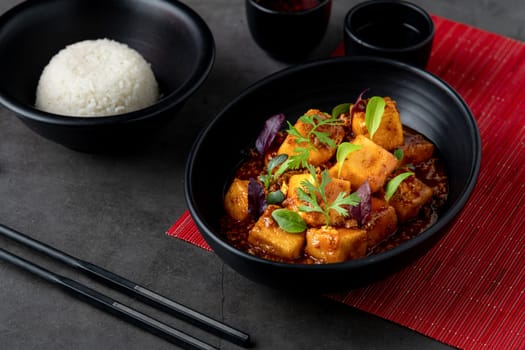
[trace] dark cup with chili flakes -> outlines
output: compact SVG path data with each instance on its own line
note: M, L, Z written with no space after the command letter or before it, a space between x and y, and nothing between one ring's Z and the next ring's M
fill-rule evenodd
M251 34L257 44L270 56L281 61L297 61L307 56L321 41L326 31L330 16L332 0L246 0L246 15Z

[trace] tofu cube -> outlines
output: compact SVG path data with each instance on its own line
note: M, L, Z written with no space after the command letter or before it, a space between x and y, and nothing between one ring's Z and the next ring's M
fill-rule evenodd
M336 148L332 147L320 142L317 138L313 138L312 141L315 148L310 149L309 153L308 162L315 166L322 164L330 159L336 153ZM298 154L296 148L301 147L306 148L310 146L306 142L300 143L296 143L296 137L288 134L276 153L279 154L287 154L288 156L292 156ZM341 142L344 136L344 128L340 125L325 125L318 128L318 131L327 133L332 140L337 144ZM306 137L312 128L312 125L298 120L294 125L298 131L302 136ZM312 109L306 112L305 115L317 115L323 118L327 118L331 117L318 110Z
M306 237L306 244L305 253L317 261L323 263L333 263L360 258L366 255L367 247L367 235L365 230L354 228L336 228L329 226L324 226L320 228L311 228L307 230Z
M410 176L400 184L396 192L392 197L388 203L395 208L399 222L406 222L416 217L423 206L431 200L433 195L432 189L414 176Z
M235 178L226 193L224 200L224 207L228 215L233 218L239 221L243 221L247 218L249 214L248 207L248 187L249 181Z
M287 194L286 207L291 210L298 212L309 226L318 227L326 224L326 219L322 213L314 212L305 212L299 211L299 207L306 203L300 200L297 193L298 188L303 188L302 183L304 180L314 184L311 174L307 173L303 174L291 175L288 184L288 190ZM328 202L331 203L336 199L340 192L350 193L351 187L349 181L341 179L332 178L332 180L325 186L325 192ZM346 217L337 213L334 209L329 211L330 224L335 225L339 225L343 223ZM323 205L321 198L318 195L318 202Z
M304 188L302 184L305 180L313 184L315 183L313 178L311 174L309 173L304 173L302 174L297 174L291 175L289 179L288 184L287 198L290 199L297 199L298 201L298 195L297 190L300 188Z
M350 181L353 190L356 189L368 179L372 192L375 192L383 187L387 178L398 165L398 161L393 154L373 142L363 135L358 135L353 141L354 144L363 146L360 149L349 154L343 162L341 173L341 178ZM339 164L337 163L329 170L332 177L337 178Z
M419 134L414 134L407 131L404 138L404 144L400 147L403 151L403 158L400 164L417 164L426 161L432 157L434 152L434 145L430 141L426 140L423 136Z
M253 246L267 254L282 258L292 260L302 257L305 241L305 233L289 233L280 228L271 215L272 212L280 207L270 204L263 214L258 220L248 234L248 242Z
M398 221L395 209L383 200L372 197L372 212L369 220L363 227L367 233L367 242L369 247L373 247L388 237L396 231L398 225Z
M389 97L383 97L386 103L384 113L381 120L381 124L373 136L372 141L389 151L392 151L401 146L404 141L403 128L401 121L400 114L394 101ZM366 127L365 118L365 111L359 112L353 114L352 123L352 130L355 135L363 135L369 138L369 133Z

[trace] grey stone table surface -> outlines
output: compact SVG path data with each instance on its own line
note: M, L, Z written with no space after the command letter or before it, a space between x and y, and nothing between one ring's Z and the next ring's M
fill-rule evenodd
M268 57L253 42L248 31L242 0L185 0L187 4L203 17L212 31L216 42L216 61L208 80L188 102L173 123L159 134L156 140L139 152L117 156L97 155L75 152L40 137L27 128L10 111L0 108L0 222L83 259L107 268L160 293L250 333L258 349L445 349L449 347L403 327L332 301L322 296L300 296L274 290L254 283L237 274L212 253L165 235L165 231L186 209L183 187L185 161L195 136L218 111L250 84L287 66ZM0 266L0 349L172 349L174 345L75 299L55 287L12 266L2 262ZM435 14L520 40L525 40L525 0L416 0L415 2ZM201 338L222 349L239 348L121 295L59 264L37 255L5 239L0 239L0 246L31 259L66 276L74 278ZM343 16L357 1L334 0L329 27L323 41L310 58L327 56L341 39ZM2 13L21 1L0 0L0 9Z

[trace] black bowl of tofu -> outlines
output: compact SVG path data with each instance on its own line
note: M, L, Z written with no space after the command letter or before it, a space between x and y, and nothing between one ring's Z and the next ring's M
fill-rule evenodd
M185 177L185 196L191 215L204 238L218 256L239 273L256 282L280 289L308 292L326 292L361 287L398 271L423 255L447 232L467 202L477 182L481 160L481 139L475 119L460 95L448 84L427 71L394 60L368 57L338 57L304 63L273 74L247 88L212 119L196 140L187 161Z

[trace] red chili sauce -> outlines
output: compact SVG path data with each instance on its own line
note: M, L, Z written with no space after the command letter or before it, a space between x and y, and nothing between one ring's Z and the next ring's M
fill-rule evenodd
M442 161L434 148L434 153L430 159L416 165L408 164L410 170L414 172L417 178L421 180L428 186L432 188L433 194L432 200L425 204L416 217L407 222L400 224L395 232L378 244L367 249L367 256L376 254L390 250L403 243L417 236L435 223L440 214L440 210L446 202L448 193L448 181ZM248 233L255 224L255 219L251 218L240 222L224 214L221 221L221 230L227 241L235 247L256 256L275 261L290 263L301 263L306 264L317 263L311 257L304 255L300 259L289 260L267 254L247 242ZM234 176L241 179L257 178L264 170L264 160L254 151L248 153L248 157L235 172ZM422 135L403 125L405 144L414 139L425 139ZM284 139L284 134L277 136ZM409 158L406 162L410 162Z

